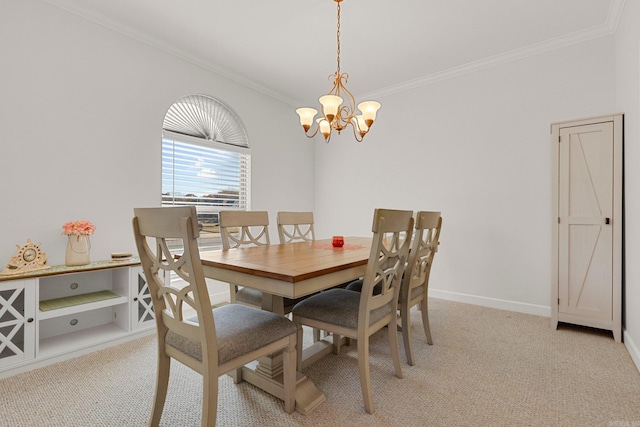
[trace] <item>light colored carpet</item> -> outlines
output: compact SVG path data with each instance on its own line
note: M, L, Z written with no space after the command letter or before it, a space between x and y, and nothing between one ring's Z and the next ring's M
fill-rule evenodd
M404 379L394 377L385 330L371 339L371 371L376 414L365 414L360 390L355 349L347 347L340 356L329 355L304 371L327 396L327 401L310 415L285 414L280 401L246 383L235 385L227 375L220 378L218 425L227 426L605 426L613 427L640 426L640 375L623 344L615 343L610 333L566 325L553 332L546 318L433 299L430 308L434 346L426 345L418 311L414 311L411 317L416 366L403 365ZM155 377L155 337L151 336L67 361L0 380L0 426L147 426L152 400ZM201 383L199 375L174 362L162 426L200 426Z

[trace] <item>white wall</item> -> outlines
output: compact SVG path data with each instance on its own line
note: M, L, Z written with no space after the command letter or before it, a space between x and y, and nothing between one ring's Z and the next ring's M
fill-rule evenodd
M272 211L272 224L278 209L313 210L313 148L301 135L293 108L251 89L43 2L32 0L0 2L0 132L2 139L0 154L0 177L4 195L0 213L0 266L9 260L19 244L24 244L28 238L41 243L52 265L64 263L66 239L60 226L69 220L88 219L98 227L91 239L93 260L108 259L113 251L135 251L131 228L132 208L160 205L161 126L166 111L173 102L186 94L208 94L221 100L237 111L247 130L252 150L253 177L252 208ZM273 124L292 122L292 127L281 127L275 132L267 131ZM284 163L286 168L274 166Z
M373 208L380 207L420 210L442 210L443 218L440 250L431 276L430 286L436 296L550 316L551 273L552 179L552 143L550 137L550 122L615 113L614 37L610 36L494 67L379 99L382 104L377 121L363 143L357 144L349 134L316 146L316 214L322 221L318 228L321 235L341 234L352 235L370 234Z
M626 253L624 301L625 300L623 321L625 330L624 341L640 370L640 263L636 260L640 259L640 197L637 192L640 185L640 172L637 167L640 162L640 149L639 145L640 135L640 64L640 2L628 0L616 34L616 81L617 109L625 113L625 144L624 148L625 164L625 249Z
M84 217L98 226L92 241L92 259L106 259L112 251L134 250L130 227L133 207L160 205L160 127L168 106L184 94L201 93L220 98L239 114L247 128L253 152L253 209L275 211L315 209L318 235L369 235L374 207L442 210L444 218L441 249L430 281L436 296L548 315L551 283L551 122L621 112L625 112L626 260L638 259L640 199L633 190L640 184L638 140L640 5L628 1L616 36L599 39L380 98L383 105L374 128L361 145L349 135L335 135L329 144L305 139L300 131L293 108L220 76L37 0L0 2L0 120L1 128L0 177L5 196L0 211L0 266L29 238L41 243L52 265L63 263L66 239L60 234L62 223ZM628 261L626 267L625 342L640 367L637 346L640 341L640 267ZM274 132L265 131L274 123L289 123Z

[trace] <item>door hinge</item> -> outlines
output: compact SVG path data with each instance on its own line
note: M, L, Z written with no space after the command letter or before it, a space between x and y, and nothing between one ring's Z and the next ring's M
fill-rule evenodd
M560 304L560 299L558 297L557 303L559 307Z
M561 141L561 137L562 136L558 135L558 143L562 142Z
M561 220L560 222L560 217L558 217L558 224L560 224Z

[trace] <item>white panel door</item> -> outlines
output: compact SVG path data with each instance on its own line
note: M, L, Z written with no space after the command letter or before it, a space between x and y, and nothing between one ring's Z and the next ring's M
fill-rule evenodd
M616 341L621 341L622 273L622 229L623 225L622 200L623 178L622 170L623 114L612 115L552 124L555 164L554 170L553 269L551 312L551 326L555 329L559 322L564 322L611 330Z
M559 271L559 312L584 316L609 322L612 318L612 265L613 229L611 225L613 208L613 122L595 124L560 129L559 157Z

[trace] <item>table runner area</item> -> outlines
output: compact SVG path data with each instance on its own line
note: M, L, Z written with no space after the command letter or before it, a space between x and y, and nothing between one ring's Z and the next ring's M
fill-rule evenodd
M353 250L362 248L365 246L359 245L355 245L345 244L341 247L335 247L330 243L326 243L328 244L322 244L312 245L311 247L314 249L336 250Z

